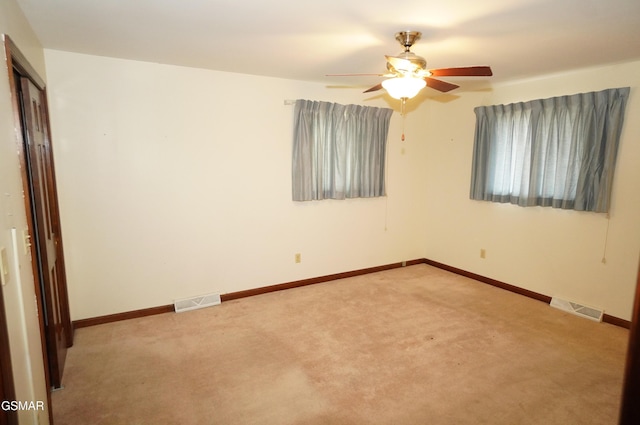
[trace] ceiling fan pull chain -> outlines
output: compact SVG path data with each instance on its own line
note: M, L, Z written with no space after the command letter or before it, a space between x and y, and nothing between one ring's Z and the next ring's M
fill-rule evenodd
M401 106L402 126L402 130L401 141L405 142L405 126L406 116L405 112L406 98L402 98L401 101Z

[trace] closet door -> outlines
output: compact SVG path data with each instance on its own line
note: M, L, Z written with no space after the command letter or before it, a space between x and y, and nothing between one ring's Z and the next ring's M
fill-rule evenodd
M38 277L42 295L42 304L51 386L55 388L60 387L68 347L72 342L72 328L70 319L66 281L62 252L57 195L44 91L39 89L27 77L20 77L20 87L22 103L23 127L31 209L31 230L32 258L35 273Z

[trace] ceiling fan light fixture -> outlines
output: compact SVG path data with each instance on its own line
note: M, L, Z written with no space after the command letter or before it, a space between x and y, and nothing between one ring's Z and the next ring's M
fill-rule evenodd
M422 78L410 76L404 76L402 77L395 77L382 81L382 87L388 92L390 96L396 99L409 99L415 97L426 85L426 81Z

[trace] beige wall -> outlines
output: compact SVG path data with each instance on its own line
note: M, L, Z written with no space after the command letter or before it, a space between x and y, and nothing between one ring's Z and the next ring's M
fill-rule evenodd
M634 188L639 176L638 125L630 118L638 114L638 62L495 86L488 90L425 99L406 116L407 141L401 143L402 117L393 115L389 140L388 199L293 203L290 199L290 170L292 106L285 106L283 100L301 98L388 107L383 98L363 96L357 89L328 89L324 85L107 58L46 50L50 99L73 320L173 303L177 299L212 292L225 293L410 259L425 257L551 296L558 296L605 309L606 313L629 320L640 245L640 199ZM475 202L468 199L475 106L524 100L625 85L633 86L621 147L610 218L596 214ZM302 253L302 264L293 264L296 252ZM479 259L479 249L486 249L487 259Z
M46 401L47 397L39 329L35 300L34 282L29 255L25 255L21 243L14 249L12 234L14 228L19 235L27 226L23 197L21 174L17 152L17 142L7 69L4 57L4 44L2 44L2 65L0 73L0 246L7 250L9 266L9 277L6 286L2 287L6 309L16 393L17 399L21 401ZM42 48L18 7L13 0L0 2L0 33L8 34L39 74L41 78L45 78L44 58ZM19 416L20 424L48 423L48 411L20 411Z
M363 104L362 90L328 89L322 85L46 50L52 124L72 314L73 320L173 303L177 299L215 292L226 293L422 257L422 243L414 236L421 219L414 195L420 179L413 177L410 164L418 160L410 151L421 149L418 138L400 142L401 120L395 113L390 128L388 198L298 203L291 202L291 147L293 106L284 104L284 100L301 98ZM376 106L388 105L375 97L363 103ZM420 117L407 117L407 134ZM294 253L301 253L302 263L294 264Z
M424 132L429 154L425 159L428 184L426 195L429 200L426 218L427 227L424 245L428 258L541 293L601 308L611 315L630 320L640 249L640 171L640 123L637 118L640 114L640 61L614 66L583 70L494 86L492 91L467 93L452 101L432 105L428 110ZM631 87L617 164L610 215L560 210L540 207L529 208L469 200L469 191L475 119L474 106L515 102L624 86ZM480 259L480 249L486 249L486 259Z

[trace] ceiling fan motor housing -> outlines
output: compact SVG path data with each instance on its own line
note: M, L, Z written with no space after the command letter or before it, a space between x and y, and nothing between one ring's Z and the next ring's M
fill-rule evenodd
M387 69L391 72L398 72L402 74L413 73L417 71L421 71L426 69L427 64L426 60L422 57L413 53L409 49L421 36L421 32L415 31L405 31L396 33L396 39L401 45L405 47L405 50L396 56L393 57L402 61L394 61L391 64L388 60Z

